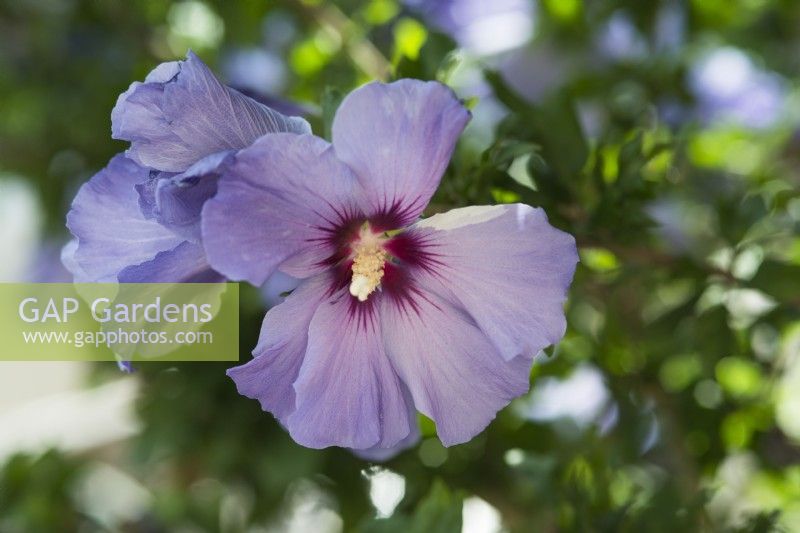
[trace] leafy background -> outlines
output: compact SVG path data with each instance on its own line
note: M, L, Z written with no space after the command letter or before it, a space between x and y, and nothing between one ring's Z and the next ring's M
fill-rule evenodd
M64 215L78 186L125 146L109 138L109 114L118 94L160 62L181 57L191 47L229 83L303 112L322 136L342 95L369 79L407 77L445 80L471 105L474 115L429 212L465 205L520 201L545 208L554 224L576 236L582 256L568 304L569 329L563 342L541 357L531 376L533 393L503 411L489 428L470 443L445 449L426 420L422 444L379 466L340 449L316 451L298 447L256 402L239 397L219 364L142 365L133 376L120 378L111 364L96 367L87 386L118 379L138 380L136 411L142 431L107 450L15 454L0 469L0 531L360 531L364 532L539 531L800 531L800 290L798 84L800 73L800 3L784 0L582 0L310 1L0 0L0 193L13 179L32 184L45 210L46 244L65 242ZM86 485L99 465L114 465L122 503L116 511L86 497ZM257 290L242 289L241 354L249 358L265 308ZM4 247L2 255L12 261L16 250Z

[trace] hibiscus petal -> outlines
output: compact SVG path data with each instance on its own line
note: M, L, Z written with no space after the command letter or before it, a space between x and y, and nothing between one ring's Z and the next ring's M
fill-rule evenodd
M410 390L417 409L435 422L440 440L446 446L466 442L483 430L502 408L514 398L527 392L532 358L520 357L505 362L485 334L466 316L437 295L416 289L410 299L382 298L381 315L386 351L397 373Z
M202 217L203 242L211 265L231 279L244 280L260 286L280 265L282 271L294 277L305 278L320 272L326 267L325 261L334 252L333 229L347 220L350 214L358 210L353 204L353 191L357 183L350 169L336 158L330 144L312 135L270 134L261 138L250 147L238 153L220 180L216 196L204 205Z
M119 273L118 278L121 283L215 283L222 282L226 279L210 267L207 262L203 248L200 244L185 241L171 250L160 252L152 260L125 268Z
M78 263L75 258L75 254L78 248L78 239L71 239L62 248L60 257L62 265L73 277L74 283L89 283L93 281Z
M245 148L264 133L279 132L310 133L310 125L301 117L287 117L220 83L203 62L190 51L186 60L162 64L147 77L144 83L135 82L120 96L112 113L112 137L131 142L128 156L145 166L164 171L182 172L204 157L224 150Z
M283 302L289 294L297 288L302 281L278 270L268 278L264 284L259 288L264 302L268 308L274 307Z
M333 143L338 156L354 170L373 212L392 214L398 227L409 224L420 215L435 191L446 168L458 138L470 118L470 114L448 87L439 83L405 79L389 84L374 82L355 90L346 97L336 113L332 128Z
M377 446L365 449L351 449L350 451L357 457L363 460L375 463L381 463L389 461L399 455L403 452L415 447L422 438L419 431L416 422L408 436L400 441L397 445L387 448Z
M142 167L122 155L116 155L108 165L81 187L67 216L67 227L78 240L78 245L71 257L73 264L82 269L81 276L86 281L109 282L116 281L118 273L126 267L151 260L160 252L171 250L181 243L182 239L155 221L147 219L140 210L135 186L146 181L149 176L149 170Z
M410 393L406 392L406 401L408 406L410 433L396 444L390 447L384 447L376 446L364 449L350 449L355 456L367 461L380 463L388 461L405 451L415 447L421 439L421 435L417 421L417 416L416 411L413 406L413 400L410 396Z
M283 303L271 309L264 319L258 344L253 351L254 359L243 365L229 369L226 374L233 379L240 394L259 401L263 409L272 413L286 426L288 416L295 410L295 392L293 386L306 353L309 325L318 306L327 298L328 278L323 275L303 282Z
M204 203L216 193L218 179L225 166L232 160L233 151L215 153L202 159L181 174L175 175L164 173L167 177L158 178L153 188L153 205L150 211L156 220L176 233L193 242L201 242L201 213Z
M420 283L466 311L492 341L502 356L508 360L520 355L533 356L546 347L559 341L565 333L566 323L563 307L578 259L574 237L550 225L543 210L520 204L468 207L433 216L412 226L410 233L425 242L432 255L432 263L428 270L420 272L418 279Z
M320 306L311 322L307 352L295 385L297 409L288 419L288 428L292 437L300 444L314 448L337 446L359 449L378 447L391 447L407 437L411 431L404 387L399 380L384 352L381 325L371 306L357 303L345 290Z

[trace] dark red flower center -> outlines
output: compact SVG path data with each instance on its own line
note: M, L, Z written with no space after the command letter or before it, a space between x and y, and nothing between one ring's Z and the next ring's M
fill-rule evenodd
M355 216L344 219L333 227L325 230L329 233L328 244L334 252L324 262L334 273L331 293L347 287L355 303L371 304L378 293L399 301L407 300L414 291L412 280L415 269L431 269L437 262L433 248L419 232L406 228L395 229L393 216L383 214L375 216Z

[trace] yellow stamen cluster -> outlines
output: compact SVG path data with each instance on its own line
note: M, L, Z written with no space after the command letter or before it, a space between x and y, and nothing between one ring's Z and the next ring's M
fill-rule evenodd
M368 296L378 288L384 275L384 266L387 256L379 238L370 235L366 238L362 237L354 249L355 253L352 266L352 276L349 290L352 295L362 302L367 300Z

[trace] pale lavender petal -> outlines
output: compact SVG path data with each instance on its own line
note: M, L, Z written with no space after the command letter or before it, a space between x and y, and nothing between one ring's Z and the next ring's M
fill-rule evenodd
M62 264L72 275L75 283L87 283L93 281L78 263L75 258L75 254L78 248L78 239L72 239L63 246L61 253L61 260Z
M389 84L374 82L358 88L346 97L337 111L332 128L333 142L338 156L354 170L373 211L395 215L398 226L407 225L419 216L435 191L448 164L458 138L470 118L470 114L449 88L439 83L405 79Z
M168 82L178 75L181 70L182 61L172 61L160 64L153 69L145 78L145 83L164 83ZM189 55L194 55L190 53Z
M149 172L148 177L145 181L137 184L135 188L138 194L138 203L141 211L145 218L150 219L155 219L157 215L156 196L156 190L160 181L176 175L175 173L168 173L153 170Z
M305 278L326 269L325 261L333 252L334 229L359 209L353 203L353 191L358 183L349 168L338 160L329 144L313 135L271 134L261 138L251 147L239 152L219 183L217 195L204 205L202 217L203 241L211 265L230 279L245 280L259 286L280 266L282 271L294 277Z
M302 281L280 271L275 271L260 288L261 293L264 301L269 308L273 307L281 303L286 299L286 295L295 290Z
M520 357L505 362L485 334L462 312L437 295L420 290L414 290L410 299L383 298L381 309L381 316L386 352L395 370L410 391L416 408L435 422L440 440L446 446L466 442L482 431L510 401L528 391L532 357Z
M420 442L421 438L418 427L414 425L411 432L407 437L400 441L397 445L387 448L379 447L375 447L364 449L351 449L350 451L357 457L363 460L376 463L382 463L391 460L403 452L413 448Z
M232 150L211 155L197 162L184 172L180 174L157 178L153 193L154 204L150 212L158 222L176 233L193 242L201 242L201 227L200 223L202 207L217 191L217 182L226 165L234 159Z
M245 88L238 84L231 83L229 86L246 96L284 115L295 117L306 117L314 114L315 112L313 104L302 104L276 96L272 94Z
M313 448L336 446L360 449L393 446L408 436L411 430L408 408L405 398L405 389L395 373L384 351L380 321L369 305L359 304L344 290L319 307L312 320L309 330L308 349L295 385L297 409L288 419L288 428L292 437L300 444Z
M295 410L295 393L293 385L296 379L307 348L309 325L318 306L327 298L328 278L324 275L304 282L282 303L271 309L264 319L258 344L253 353L255 358L245 364L230 369L226 372L234 381L240 394L259 401L263 409L272 413L285 425L287 417Z
M147 220L140 210L135 186L147 180L150 172L122 155L117 155L110 161L109 165L84 184L79 191L67 216L67 226L79 243L69 258L80 272L85 281L108 282L116 281L118 273L126 267L151 260L160 252L173 249L184 240L153 220Z
M468 207L433 216L412 226L411 233L427 243L436 265L419 274L418 281L428 289L437 293L458 307L464 309L491 340L504 359L509 360L520 355L531 357L546 347L559 341L565 333L566 323L563 307L578 259L575 241L572 236L551 226L543 210L520 204Z
M151 260L125 268L119 273L118 278L121 283L217 283L225 281L224 277L212 269L207 262L202 245L185 241L171 250L160 252Z
M421 435L419 429L416 411L413 406L413 400L410 396L410 393L406 392L407 409L408 407L410 432L407 436L396 444L390 447L383 447L377 446L365 449L350 449L355 456L367 461L374 462L385 462L390 460L405 451L415 447L421 439Z
M142 83L136 82L120 96L112 113L112 136L117 139L131 141L128 156L143 165L163 171L182 172L202 158L220 151L245 148L264 133L279 132L310 133L308 122L299 117L287 117L222 84L196 55L190 51L185 61L162 64Z

